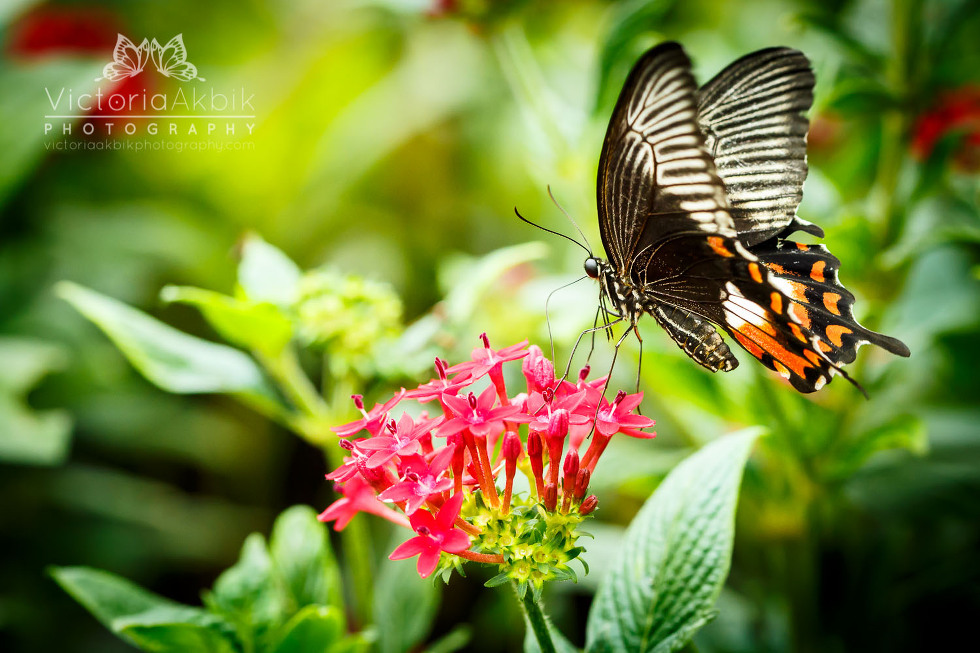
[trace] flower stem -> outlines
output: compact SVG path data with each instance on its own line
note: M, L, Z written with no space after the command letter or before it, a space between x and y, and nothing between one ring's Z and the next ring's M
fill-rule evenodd
M498 554L485 554L467 550L454 554L460 557L472 561L499 565L504 563L505 561L502 555Z
M521 603L524 615L529 626L532 630L538 643L541 653L556 653L556 649L551 637L551 633L547 619L540 606L534 599L533 592L527 590L521 600Z

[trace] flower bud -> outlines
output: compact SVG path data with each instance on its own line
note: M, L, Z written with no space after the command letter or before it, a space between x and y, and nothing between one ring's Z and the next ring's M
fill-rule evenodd
M563 440L568 433L569 425L569 412L564 409L556 409L549 417L548 436L549 440L555 439L559 439Z
M596 509L599 501L595 495L588 495L579 506L579 513L584 516L591 514Z
M529 355L523 359L522 368L523 373L527 381L528 392L543 391L551 388L555 381L555 374L554 367L551 361L544 357L541 349L535 345L529 347Z
M553 483L549 483L545 485L544 500L545 509L549 512L554 512L557 506L557 486Z
M588 488L591 478L591 474L590 469L584 468L579 470L576 476L574 490L574 497L577 499L581 499L585 494Z

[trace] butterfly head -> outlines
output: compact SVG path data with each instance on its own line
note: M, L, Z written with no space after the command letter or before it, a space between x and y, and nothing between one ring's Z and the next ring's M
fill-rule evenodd
M600 274L601 266L601 260L593 256L589 256L584 263L584 267L587 277L594 279L598 279Z

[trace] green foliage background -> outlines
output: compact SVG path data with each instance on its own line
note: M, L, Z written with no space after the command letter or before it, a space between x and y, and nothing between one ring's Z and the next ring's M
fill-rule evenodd
M651 323L643 325L645 412L658 420L658 440L612 448L593 483L601 508L588 558L594 572L579 585L563 584L548 599L556 624L581 646L587 608L632 516L666 472L693 449L728 432L759 425L769 430L745 472L730 579L716 606L720 615L695 638L699 651L929 651L944 634L967 633L980 607L980 508L980 408L977 404L980 321L978 176L959 157L961 133L952 131L924 161L910 153L917 122L948 91L978 83L980 6L971 0L833 0L486 2L462 0L437 17L426 0L45 3L41 10L92 12L134 39L183 35L191 59L211 84L249 87L258 115L253 148L244 151L50 152L42 133L46 86L86 88L110 54L24 56L10 46L19 20L38 3L23 0L0 7L0 490L0 650L128 651L44 575L47 564L105 568L177 601L192 603L235 560L249 532L268 533L275 515L296 502L322 508L332 501L322 453L224 396L164 394L139 376L107 339L53 292L55 282L70 280L143 309L165 322L206 338L219 338L193 309L157 298L166 283L230 291L235 280L235 247L245 232L256 231L307 269L324 265L391 284L403 301L406 320L438 320L435 352L464 357L484 330L498 347L529 337L546 346L545 297L580 274L582 251L554 237L504 260L484 257L493 250L543 238L513 218L512 209L562 231L570 229L548 198L547 184L596 245L594 175L605 122L628 66L645 47L668 38L684 43L703 82L738 55L772 45L792 45L810 56L818 78L810 142L810 171L800 215L823 226L863 324L903 339L914 353L908 361L863 349L852 373L869 389L870 402L842 381L803 398L748 360L733 373L713 377L694 365ZM477 572L450 585L435 618L431 641L466 622L473 650L512 650L524 637L520 616L506 592L484 590ZM594 314L595 289L583 283L556 295L550 304L559 362ZM632 385L637 353L632 341L615 374L624 388ZM395 388L368 375L369 401ZM376 523L377 555L386 551L388 532ZM410 624L394 600L383 617ZM600 342L593 363L607 365L611 348ZM398 577L379 586L393 593L411 578Z

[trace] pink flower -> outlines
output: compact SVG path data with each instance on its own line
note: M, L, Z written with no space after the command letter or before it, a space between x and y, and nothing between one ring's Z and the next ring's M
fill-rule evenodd
M446 363L437 357L435 360L435 365L439 378L433 380L428 383L421 385L416 389L408 392L405 397L409 399L415 399L423 403L441 398L443 394L456 395L461 388L466 386L469 382L467 379L449 380L447 372Z
M522 370L527 382L528 393L540 392L546 389L551 389L556 383L554 366L551 361L544 357L542 350L536 345L530 345L528 356L522 361Z
M452 486L452 480L444 476L455 452L455 446L448 446L439 450L428 464L422 456L417 455L404 458L400 469L403 480L393 485L378 496L380 500L387 502L405 502L405 513L412 516L432 495L449 490Z
M444 395L443 400L454 416L437 430L436 434L443 437L455 434L467 429L475 436L486 436L493 430L503 430L504 421L523 423L530 421L531 417L522 413L521 407L512 405L493 407L497 394L494 386L490 386L477 398L472 392L466 397Z
M497 368L504 362L515 360L525 357L529 353L525 348L527 344L527 340L503 349L496 351L490 348L486 332L480 336L484 343L484 348L477 348L472 351L472 361L459 364L449 368L447 372L451 374L459 374L458 379L465 379L471 382L476 380Z
M624 391L619 391L611 405L603 400L603 405L598 412L596 422L596 430L603 435L608 437L620 433L639 438L653 438L657 434L644 432L638 429L646 428L654 425L656 421L641 415L632 414L632 411L638 407L642 400L643 392L628 396Z
M409 414L403 414L395 427L393 420L388 423L383 435L358 441L357 445L359 449L370 454L364 464L369 468L374 468L383 465L397 455L401 456L418 453L421 449L419 439L430 432L443 418L428 419L424 413L417 424Z
M336 520L335 530L339 531L343 530L358 512L366 512L380 516L398 525L407 526L407 521L404 516L386 506L379 500L370 484L357 475L344 483L338 485L338 489L344 496L332 504L318 516L319 521L324 522Z
M410 520L412 527L418 535L400 545L389 555L389 559L396 560L419 556L417 569L420 576L425 579L437 568L442 551L456 555L469 548L469 537L461 530L453 526L459 515L464 497L462 493L456 493L440 509L435 517L428 511L420 510L411 515Z
M369 412L365 412L362 395L352 395L355 405L362 414L363 418L332 429L336 433L342 438L353 436L362 430L366 430L373 435L378 435L381 429L387 421L388 412L405 396L406 392L403 387L395 396L383 405L376 404Z

